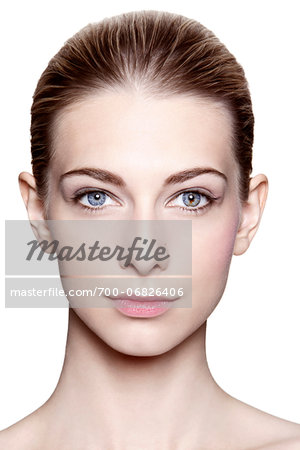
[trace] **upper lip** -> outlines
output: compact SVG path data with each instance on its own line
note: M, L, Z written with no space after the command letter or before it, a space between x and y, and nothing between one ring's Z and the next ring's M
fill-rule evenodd
M178 299L178 297L171 297L171 298L164 296L156 296L158 297L152 296L148 297L144 296L137 296L135 295L129 296L125 294L121 294L123 295L113 296L108 296L110 299L115 300L129 300L142 302L161 301L173 301Z

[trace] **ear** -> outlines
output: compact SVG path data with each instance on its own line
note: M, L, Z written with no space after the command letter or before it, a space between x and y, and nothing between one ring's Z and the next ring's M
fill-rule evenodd
M235 255L242 255L248 248L253 238L257 231L266 202L268 191L268 180L266 176L262 174L259 174L250 179L249 194L247 201L242 204L240 223L237 233L233 253Z
M48 228L45 216L45 210L42 202L38 196L36 188L36 184L33 175L27 172L20 173L18 178L20 190L21 194L27 210L29 219L34 233L37 240L40 242L44 240L51 241L51 234Z

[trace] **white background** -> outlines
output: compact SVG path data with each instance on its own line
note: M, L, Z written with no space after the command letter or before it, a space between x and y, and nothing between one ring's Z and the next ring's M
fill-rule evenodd
M3 219L25 219L27 215L19 193L17 178L19 171L31 170L29 132L32 95L38 79L50 59L70 36L88 23L123 12L145 9L167 10L197 19L214 32L244 67L251 91L256 122L253 167L253 174L264 173L268 176L270 189L266 207L259 230L246 254L233 257L227 288L221 302L209 320L207 343L209 364L213 375L220 386L233 396L269 413L300 423L300 298L299 293L300 211L299 166L300 161L299 136L299 26L296 1L227 1L220 0L190 1L146 0L119 2L111 0L107 4L100 1L43 1L22 1L6 2L1 11L1 165L2 201L1 214ZM0 306L0 429L14 423L40 406L51 394L57 383L63 361L67 324L67 309L6 309L4 295L4 251L2 251L2 300ZM4 244L4 220L1 220L1 230Z

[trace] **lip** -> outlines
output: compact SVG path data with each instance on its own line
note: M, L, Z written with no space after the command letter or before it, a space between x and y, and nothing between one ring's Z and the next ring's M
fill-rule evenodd
M136 317L153 317L158 316L163 314L169 310L173 301L177 300L177 298L170 298L162 296L158 297L129 296L124 294L123 296L109 297L109 298L114 301L116 309L117 309L123 314L127 316Z

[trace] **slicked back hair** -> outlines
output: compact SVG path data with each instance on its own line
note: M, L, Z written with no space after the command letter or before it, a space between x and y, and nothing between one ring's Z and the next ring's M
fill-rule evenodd
M254 120L248 84L243 69L236 59L211 31L195 20L179 15L166 12L150 11L138 11L107 18L97 23L89 24L69 39L51 60L39 80L33 98L31 113L31 145L33 173L35 178L39 197L43 203L48 193L47 174L49 163L53 154L54 119L66 106L81 100L95 92L108 91L124 87L141 90L154 97L165 97L176 94L184 94L213 100L223 103L230 111L233 125L232 136L234 158L239 166L239 192L241 201L246 201L249 193L249 182L252 169L252 153Z

